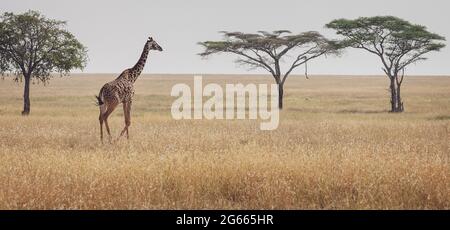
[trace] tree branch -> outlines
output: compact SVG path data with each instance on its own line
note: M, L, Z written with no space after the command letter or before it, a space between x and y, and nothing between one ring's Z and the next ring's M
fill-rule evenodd
M275 76L275 72L268 64L263 61L256 58L250 56L240 51L231 50L227 52L235 53L235 54L243 56L257 63L259 63L267 68L268 71L274 76Z

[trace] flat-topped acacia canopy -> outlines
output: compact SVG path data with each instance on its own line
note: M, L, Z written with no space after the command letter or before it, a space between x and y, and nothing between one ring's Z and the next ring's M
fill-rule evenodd
M246 65L252 68L261 68L269 72L274 78L279 87L279 108L282 109L283 89L284 83L291 72L296 68L304 64L309 60L319 57L326 54L337 54L341 47L338 42L327 39L319 33L315 31L310 31L297 34L293 34L287 30L278 30L273 32L261 31L254 33L233 32L221 31L225 38L220 41L207 41L198 43L205 49L199 56L206 57L213 54L224 53L230 53L238 55L237 63ZM284 71L282 69L282 64L288 56L292 56L291 61Z
M404 71L407 66L422 60L426 60L424 55L433 51L438 51L445 47L444 41L444 37L428 31L425 26L413 24L405 20L392 16L377 16L375 17L361 17L353 20L349 19L340 19L334 20L325 26L327 27L336 30L336 33L344 37L342 44L346 46L365 50L379 57L383 66L383 70L390 79L391 99L391 112L402 112L404 109L400 94L400 90L404 77Z

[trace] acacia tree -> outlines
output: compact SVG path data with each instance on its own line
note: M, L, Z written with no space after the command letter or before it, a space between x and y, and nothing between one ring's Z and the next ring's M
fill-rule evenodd
M378 16L376 17L362 17L354 20L342 19L335 20L326 25L327 28L335 29L337 33L345 37L344 42L346 46L365 50L379 57L383 65L383 70L390 80L391 104L391 112L403 112L404 108L401 96L401 87L405 74L405 68L409 65L425 59L424 55L432 51L438 51L446 46L442 42L445 38L437 34L429 32L425 26L412 24L409 22L399 18L391 16Z
M85 67L87 59L86 48L69 32L65 28L66 22L46 18L38 12L34 11L29 11L23 14L5 13L0 17L0 73L4 76L5 73L11 74L16 81L24 79L24 94L23 92L24 105L22 115L28 115L30 112L30 83L33 79L39 82L47 83L51 78L51 73L55 72L64 75L68 75L69 71L75 68L82 69Z
M228 32L222 32L225 38L221 41L207 41L198 43L206 49L198 55L206 57L212 54L225 53L231 53L239 56L235 63L246 65L252 68L260 68L269 72L273 77L278 86L279 96L279 108L283 109L283 88L286 80L290 73L296 68L306 63L310 60L329 53L336 53L340 46L334 41L330 41L317 32L313 31L292 35L290 31L286 30L281 30L272 32L260 31L256 33ZM283 65L285 57L292 57L288 65ZM285 67L284 71L281 69Z

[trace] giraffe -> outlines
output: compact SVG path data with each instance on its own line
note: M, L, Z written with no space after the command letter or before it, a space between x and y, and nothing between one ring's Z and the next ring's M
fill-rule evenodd
M110 129L108 123L108 117L120 103L122 103L124 112L125 126L121 132L119 138L126 134L127 139L129 139L128 128L131 124L130 115L132 101L134 94L134 87L133 85L141 73L145 65L148 54L150 50L156 50L161 51L163 50L152 37L149 37L145 44L143 51L137 63L131 68L125 70L114 80L105 84L101 89L98 96L96 96L97 102L100 109L99 121L100 123L100 139L103 144L103 123L104 123L111 143L111 138Z

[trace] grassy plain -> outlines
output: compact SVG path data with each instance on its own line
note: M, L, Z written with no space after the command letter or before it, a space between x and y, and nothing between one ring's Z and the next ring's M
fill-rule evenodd
M273 131L259 131L259 121L241 120L230 121L222 120L172 120L169 107L175 98L170 96L171 87L179 82L192 83L193 75L144 75L136 82L136 94L133 104L129 141L123 139L113 144L102 145L99 140L98 108L94 104L94 97L104 83L115 78L113 74L91 75L84 74L65 78L56 78L47 86L31 85L31 115L25 118L20 115L22 103L22 86L7 79L0 82L0 209L450 209L450 77L407 77L402 90L406 112L401 114L389 114L388 82L385 77L353 76L312 76L309 81L300 76L292 76L288 79L285 91L285 108L281 113L279 129ZM231 83L273 83L269 76L243 76L209 75L204 82ZM109 120L113 134L116 138L123 127L122 108L118 107Z

